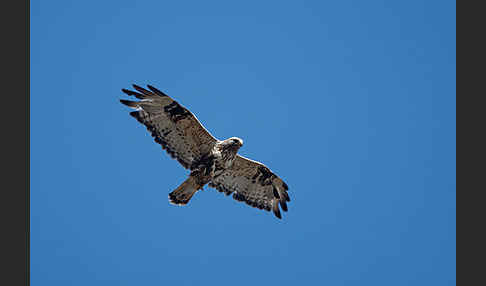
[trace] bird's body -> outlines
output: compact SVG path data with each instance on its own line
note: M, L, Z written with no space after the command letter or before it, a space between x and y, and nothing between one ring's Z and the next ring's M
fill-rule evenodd
M169 194L169 202L178 205L186 205L195 193L207 184L228 195L233 193L233 198L239 201L244 201L251 206L271 211L280 219L279 203L282 210L287 211L286 202L290 201L287 191L287 185L264 165L258 162L248 159L237 154L243 142L240 138L234 137L224 140L218 140L209 133L192 113L162 92L150 86L150 91L135 85L133 86L138 92L122 89L126 94L135 96L142 101L135 101L121 100L122 103L137 110L130 113L133 117L146 126L154 138L171 156L179 161L183 166L191 171L189 177L177 188Z
M231 168L236 157L237 152L241 145L241 139L235 138L231 138L216 143L210 152L195 163L191 171L189 181L192 185L191 188L186 187L181 189L181 191L177 190L169 194L169 199L171 203L179 205L186 205L195 192L203 188L203 186L220 177L224 172L226 170Z

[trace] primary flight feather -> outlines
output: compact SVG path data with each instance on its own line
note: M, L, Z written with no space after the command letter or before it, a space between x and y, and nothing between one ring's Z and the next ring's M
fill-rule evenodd
M135 91L125 89L121 90L129 96L134 96L141 101L119 100L124 104L135 109L129 114L146 126L151 133L155 141L185 168L190 170L190 175L179 187L169 194L169 200L172 204L181 205L186 205L195 193L203 188L206 184L227 195L233 194L233 198L238 201L243 201L251 206L273 212L277 218L281 218L280 207L283 211L287 211L287 204L290 200L287 184L263 164L238 155L237 152L244 142L239 138L233 137L221 141L212 136L192 113L160 90L148 85L148 90L133 84Z

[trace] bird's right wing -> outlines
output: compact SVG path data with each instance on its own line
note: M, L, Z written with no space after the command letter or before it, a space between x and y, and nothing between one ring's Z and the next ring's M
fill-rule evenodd
M136 111L130 112L130 115L137 119L140 123L144 124L154 138L155 142L159 143L168 153L172 157L176 159L186 168L192 170L204 154L209 153L218 140L212 136L192 113L164 93L153 87L148 84L148 90L133 84L135 91L124 89L121 90L130 96L134 96L141 101L120 100L120 102L128 106L136 109Z

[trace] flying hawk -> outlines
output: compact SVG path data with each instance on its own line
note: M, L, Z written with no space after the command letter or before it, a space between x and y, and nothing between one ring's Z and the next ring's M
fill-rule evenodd
M239 138L234 137L221 141L212 136L192 113L170 97L152 86L148 85L148 90L133 84L135 91L125 89L121 90L129 96L134 96L141 101L120 100L120 102L136 110L129 113L148 129L156 142L185 168L190 170L190 175L179 187L169 194L169 200L172 204L181 205L186 205L195 193L203 188L206 184L227 195L233 194L233 198L238 201L244 201L250 206L269 211L272 210L276 217L281 219L279 204L283 211L287 211L287 204L290 200L287 192L288 188L287 184L263 164L238 155L237 152L244 142Z

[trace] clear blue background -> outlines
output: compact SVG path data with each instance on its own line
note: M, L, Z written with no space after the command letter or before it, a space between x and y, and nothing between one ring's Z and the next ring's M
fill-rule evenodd
M456 267L455 87L456 48L455 1L31 1L31 285L416 285L455 285ZM218 139L239 136L246 142L239 153L265 163L288 183L292 200L281 221L270 213L251 208L208 188L194 197L187 208L169 205L167 196L189 173L162 151L142 125L128 115L130 109L120 104L121 90L133 84L153 84L189 108Z

